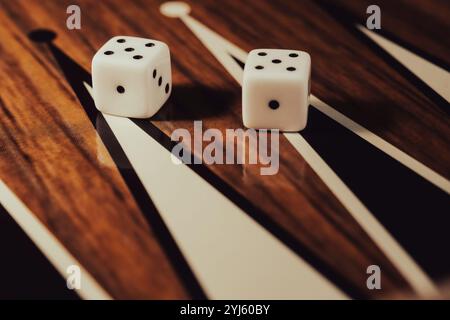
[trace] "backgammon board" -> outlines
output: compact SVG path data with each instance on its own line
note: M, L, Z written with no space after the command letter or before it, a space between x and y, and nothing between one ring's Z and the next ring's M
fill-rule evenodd
M449 292L442 286L450 276L450 121L450 4L445 0L377 1L381 14L381 29L366 28L370 1L212 0L173 2L150 0L80 0L74 1L0 0L0 298L91 299L374 299L443 297ZM279 168L274 175L261 175L262 163L209 164L205 163L176 164L171 157L173 131L186 128L200 148L192 148L190 157L202 160L202 147L207 144L194 128L199 120L203 129L243 129L241 95L242 75L248 52L256 48L282 48L308 51L312 61L311 92L307 128L299 132L279 133ZM169 45L172 62L172 90L170 98L157 114L149 119L119 118L96 111L92 95L91 60L98 49L112 36L127 35L161 40ZM68 7L75 4L80 8L80 29L67 28ZM79 276L77 289L69 291L68 284L75 275ZM377 273L380 286L370 287L370 277ZM232 139L231 147L246 147Z

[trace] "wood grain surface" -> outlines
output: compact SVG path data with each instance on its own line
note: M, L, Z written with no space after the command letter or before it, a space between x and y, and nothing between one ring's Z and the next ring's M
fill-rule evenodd
M158 12L161 1L133 0L75 1L82 9L82 30L66 29L66 8L74 1L0 0L0 177L114 298L146 298L179 299L195 297L184 276L177 268L167 248L155 234L155 227L145 217L116 167L104 164L113 162L104 146L100 145L104 159L97 158L100 138L47 46L33 43L26 34L38 28L52 29L57 35L54 44L84 69L89 71L91 60L97 49L111 37L121 34L158 39L170 45L173 73L173 91L170 100L151 121L168 136L177 128L193 129L193 120L203 120L203 128L242 128L240 87L196 37L180 20L166 18ZM365 24L367 1L204 1L190 1L192 16L244 50L269 47L295 48L309 52L313 58L312 89L313 94L442 175L450 179L450 135L448 114L385 59L349 30L350 18ZM363 230L331 191L284 137L280 137L280 172L273 176L261 176L257 165L211 165L206 168L245 202L251 216L287 243L292 249L357 297L382 298L409 287L392 263ZM449 65L449 4L445 1L381 1L383 25L395 37ZM374 263L383 269L383 291L369 291L366 287L366 267Z

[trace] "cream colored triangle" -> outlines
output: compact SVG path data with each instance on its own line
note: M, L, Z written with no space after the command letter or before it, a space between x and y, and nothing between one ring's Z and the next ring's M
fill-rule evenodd
M167 2L161 5L160 11L165 15L169 17L181 19L197 37L220 62L228 71L233 78L241 85L242 80L242 69L230 55L231 55L245 63L248 54L243 50L206 27L202 24L190 16L189 17L190 8L186 3L179 1L172 2Z
M380 35L358 24L357 28L392 56L409 70L423 81L448 102L450 102L450 72L443 69L400 46Z

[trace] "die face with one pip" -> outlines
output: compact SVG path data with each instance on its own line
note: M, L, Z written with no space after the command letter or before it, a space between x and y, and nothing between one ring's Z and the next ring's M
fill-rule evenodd
M266 49L256 49L249 53L244 70L242 93L243 122L246 127L258 129L279 129L283 131L298 131L304 129L306 125L309 104L311 59L308 53L296 50Z
M111 39L103 45L95 55L92 62L93 95L96 107L99 111L113 115L136 118L148 118L155 114L169 97L172 87L170 53L168 46L162 42L143 38L124 36L118 36Z

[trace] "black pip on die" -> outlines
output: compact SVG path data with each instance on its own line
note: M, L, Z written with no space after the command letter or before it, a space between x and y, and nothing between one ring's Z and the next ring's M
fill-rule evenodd
M124 36L118 36L111 39L103 45L95 55L92 62L93 94L96 107L99 111L113 115L136 118L148 118L155 114L167 100L171 92L172 86L170 52L168 46L162 42L143 38Z
M298 131L304 129L306 125L309 102L311 65L311 59L308 53L294 50L268 49L258 49L250 51L245 65L242 90L242 109L244 125L249 128L262 129L279 129L283 131Z

